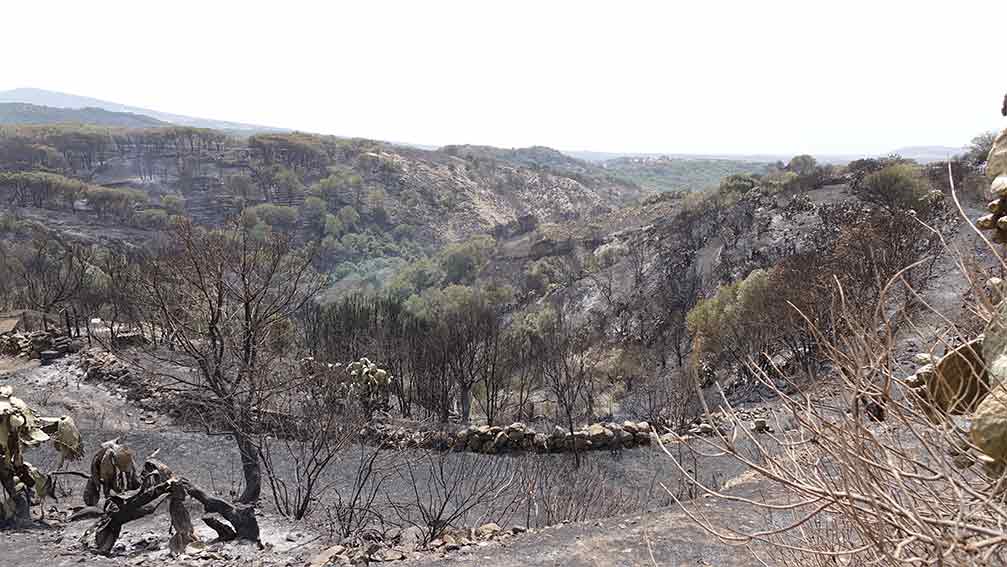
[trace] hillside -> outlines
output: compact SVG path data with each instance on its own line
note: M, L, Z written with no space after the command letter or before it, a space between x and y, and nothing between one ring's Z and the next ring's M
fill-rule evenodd
M202 128L207 128L231 131L237 133L271 132L281 131L281 129L271 127L211 119L200 118L169 113L83 96L34 88L18 88L0 92L0 102L13 102L68 109L80 109L95 108L117 113L126 113L147 116L166 123Z
M86 210L77 210L56 193L37 202L22 195L6 202L20 208L22 216L42 219L69 232L100 239L117 230L125 226L158 230L166 226L172 214L190 216L202 224L219 225L227 218L241 213L271 227L295 232L302 241L319 241L321 265L341 279L351 275L380 284L405 262L436 253L441 247L482 234L519 230L519 225L590 219L647 196L648 192L608 174L605 170L544 148L510 151L460 149L425 150L371 141L298 134L256 135L247 140L229 137L221 132L180 127L134 129L63 126L22 126L0 133L0 166L18 171L43 170L54 172L64 185L77 180L93 188ZM105 206L116 206L113 216L103 213ZM98 202L99 194L113 204Z
M633 182L646 189L659 192L674 191L694 191L715 187L723 178L737 174L764 174L768 172L769 163L721 159L688 159L665 157L624 157L605 161L600 164L614 176Z
M0 339L2 378L47 414L73 413L91 451L106 451L100 440L122 438L138 456L164 459L185 483L140 485L138 497L159 497L153 491L201 484L219 498L253 503L265 565L354 562L411 560L416 564L577 565L696 561L747 564L738 549L721 546L692 522L686 511L699 510L718 524L749 531L792 524L783 515L765 519L757 508L793 496L784 484L754 479L743 460L753 453L764 463L789 453L789 440L821 432L841 419L840 435L887 435L887 447L903 447L899 429L883 422L884 405L913 397L906 379L921 354L956 356L951 349L985 322L970 281L986 282L996 266L950 199L947 167L894 158L860 160L839 168L803 154L780 164L629 158L597 165L545 147L507 149L462 145L431 149L292 132L235 137L223 131L174 125L142 128L73 124L22 124L0 128L0 310L6 332ZM164 518L147 507L107 550L110 564L168 561ZM87 525L56 509L45 559L92 553ZM835 341L855 341L889 327L891 343L857 356L884 361L883 372L864 373L835 348ZM222 542L184 547L187 553L223 566L259 560L257 547ZM967 217L985 207L980 165L951 163ZM876 402L876 376L896 377L898 401ZM30 540L22 535L0 541L4 556L25 556ZM197 506L172 492L172 515ZM817 443L806 448L813 463L828 457ZM916 425L925 423L917 405L906 404ZM43 330L24 328L55 313ZM201 524L195 531L206 541L215 536ZM730 494L705 497L700 486ZM77 478L68 499L80 502ZM942 345L951 320L956 337ZM733 494L753 501L727 503Z
M0 124L14 125L19 124L39 125L50 124L67 124L71 123L130 128L140 128L166 126L166 123L151 117L127 112L115 112L93 107L79 108L58 108L25 103L16 103L6 102L0 104Z

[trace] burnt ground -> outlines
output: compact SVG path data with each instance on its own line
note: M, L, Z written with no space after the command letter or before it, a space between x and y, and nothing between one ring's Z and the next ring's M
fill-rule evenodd
M603 491L583 493L609 505L630 493L635 500L593 511L608 517L545 527L549 520L544 515L529 522L523 511L502 512L505 502L490 502L469 514L459 523L468 527L495 520L504 527L530 524L530 532L449 552L435 551L412 554L403 565L515 567L519 566L760 565L749 549L726 544L701 529L662 491L661 484L678 491L683 483L667 458L653 449L632 449L617 455L597 451L588 458L589 484L604 484ZM43 368L36 363L0 358L0 383L13 385L18 394L48 415L70 414L76 419L90 452L102 441L119 436L141 459L160 448L159 458L183 475L225 498L241 488L240 465L231 438L175 424L166 415L141 409L127 400L127 391L119 385L82 382L67 361ZM102 565L229 565L254 566L307 565L318 551L333 543L321 518L330 502L319 503L321 509L311 522L292 522L278 515L265 492L260 518L266 550L237 544L190 546L191 555L175 559L167 558L168 519L160 513L128 525L111 557L94 556L79 540L92 522L64 523L53 510L47 527L0 533L0 565ZM940 260L936 281L923 295L943 316L923 310L916 319L919 326L903 329L896 341L897 357L911 371L908 361L915 352L925 351L961 311L961 290L965 282L950 254ZM760 500L777 498L763 482L743 479L742 468L728 459L698 457L693 466L709 484L732 485L731 491ZM687 504L690 510L701 511L713 524L741 529L764 526L769 520L751 506L700 497ZM383 488L391 499L407 496L412 487L401 476L392 474ZM342 489L355 468L352 458L335 464L332 483ZM61 511L79 503L82 480L72 479L67 484L72 493L60 500ZM420 451L389 452L390 461L418 463L425 457ZM54 458L50 449L42 448L29 455L31 461L49 470ZM468 456L481 462L519 466L511 456ZM952 243L964 249L975 248L971 236L963 232ZM198 521L203 511L191 509L200 536L208 539L213 534ZM458 466L464 454L449 454L449 466ZM544 456L542 466L564 456ZM404 525L401 519L389 517L389 524ZM85 463L72 463L74 470L85 470ZM832 391L836 384L819 384Z
M755 566L762 565L753 553L760 550L725 543L701 528L681 509L676 507L647 514L617 517L550 527L503 542L493 542L483 547L465 548L454 554L443 557L422 557L407 564L433 567L468 566L517 567L627 567L651 565L670 566ZM692 511L701 513L717 525L728 525L743 529L755 529L766 520L750 506L702 498L688 507Z
M476 526L492 520L504 527L530 525L530 532L445 553L441 551L412 553L407 563L418 565L637 565L653 556L659 564L744 564L753 558L747 552L721 544L716 538L699 530L664 491L663 485L685 497L682 480L668 458L654 449L640 448L614 455L602 450L589 455L577 496L593 501L591 514L610 517L543 528L550 518L540 510L515 509L509 492L481 505L457 523L461 526ZM82 381L67 360L42 368L39 363L0 359L0 383L14 385L16 393L47 415L73 415L84 437L87 455L101 442L117 436L131 448L139 461L159 449L158 457L181 475L226 499L241 489L240 464L231 438L173 424L169 417L137 408L118 385ZM266 550L239 544L216 544L190 547L191 556L173 560L167 556L168 516L160 512L127 525L111 557L96 556L80 540L93 521L63 522L72 506L79 506L84 479L64 477L69 494L61 498L56 509L47 501L47 521L32 529L0 533L0 556L10 565L211 565L306 565L314 554L333 542L324 520L327 502L322 502L311 521L293 522L278 515L265 490L260 518ZM449 466L480 473L490 467L527 467L532 461L505 456L446 453ZM742 467L726 459L697 457L693 464L702 477L718 485L739 475ZM692 505L713 515L715 523L732 526L743 512L702 498ZM382 489L386 500L407 501L413 487L402 474L389 474ZM386 451L389 462L415 464L414 472L426 483L424 463L430 456L420 451ZM332 482L339 489L356 470L354 453L335 465ZM31 451L27 458L47 471L53 467L54 454L47 446ZM204 514L198 504L190 508L199 536L208 542L214 534L198 520ZM533 463L547 468L569 456L546 454ZM410 523L385 509L388 529ZM86 471L86 462L70 463L71 470ZM491 564L483 557L493 555Z

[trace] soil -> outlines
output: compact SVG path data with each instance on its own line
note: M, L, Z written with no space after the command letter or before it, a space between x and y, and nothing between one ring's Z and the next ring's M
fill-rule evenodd
M644 499L632 502L633 514L534 529L520 535L451 552L431 551L412 554L406 564L425 565L469 564L476 565L634 565L648 562L652 552L659 564L745 564L751 557L746 551L722 545L716 538L699 530L662 490L661 484L678 491L682 483L666 458L654 448L625 450L619 456L603 452L589 456L585 469L603 477L615 490L601 494L601 500L613 500L618 494L647 492ZM240 466L231 438L174 424L168 416L135 407L121 386L83 381L68 358L49 366L20 360L0 359L0 383L14 385L15 391L45 415L73 415L81 431L89 454L100 442L117 437L132 449L138 461L159 449L158 459L220 497L231 498L240 490ZM265 494L259 516L265 549L237 543L190 545L188 557L168 558L168 514L159 512L127 525L110 557L94 554L81 540L94 520L65 521L71 509L79 506L83 479L63 476L66 493L57 503L47 502L46 520L39 520L32 529L0 533L0 555L9 565L142 565L156 567L163 565L306 565L314 554L333 543L321 522L292 522L278 515ZM742 468L726 460L697 458L695 468L715 483L738 477ZM691 506L716 515L716 523L731 523L743 513L703 499ZM406 497L413 487L400 476L391 476L385 489L390 499ZM50 448L38 448L27 454L28 459L46 471L54 467L54 455ZM448 453L448 466L464 466L462 459L487 459L499 464L512 457ZM190 501L190 509L199 537L208 543L215 534L199 521L204 511ZM398 451L389 456L400 461L422 462L423 452ZM477 527L489 511L476 509L460 523ZM353 472L351 461L335 465L337 474ZM500 522L507 529L525 519L521 514L511 514L509 523ZM70 469L84 471L84 462L70 463ZM494 561L486 563L485 556L492 555ZM563 459L563 454L543 457ZM32 508L37 519L40 507ZM420 466L416 474L426 474Z

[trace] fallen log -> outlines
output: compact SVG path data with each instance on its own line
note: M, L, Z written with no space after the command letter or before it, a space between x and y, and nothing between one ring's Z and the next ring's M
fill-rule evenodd
M89 531L94 530L96 548L100 553L109 554L121 533L122 527L127 523L144 517L154 512L160 502L154 502L159 500L172 489L173 481L167 481L124 499L116 496L107 497L104 515L99 520Z
M237 539L255 542L261 549L260 529L252 506L244 505L235 505L221 499L208 495L204 490L183 478L182 482L188 494L202 504L206 512L220 514L233 526ZM207 522L208 526L217 531L219 539L223 540L226 534L217 529L213 524Z

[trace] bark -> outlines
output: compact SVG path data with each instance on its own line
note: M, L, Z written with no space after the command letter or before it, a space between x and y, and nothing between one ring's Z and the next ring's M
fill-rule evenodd
M114 495L108 498L105 512L94 527L96 549L103 554L109 554L122 531L122 525L152 514L167 493L170 502L169 512L175 533L168 546L175 555L184 552L186 546L195 539L192 523L184 502L187 495L200 502L206 512L219 514L232 524L234 529L213 517L204 518L204 522L217 532L219 541L239 539L257 542L261 549L260 531L252 506L235 505L207 494L204 490L184 479L173 478L149 487L126 499Z
M206 516L202 518L204 523L216 532L218 536L217 540L222 542L231 541L237 538L237 535L233 528L215 517L211 516Z
M461 419L463 423L469 423L470 419L472 398L471 389L471 385L463 381L460 385L460 393Z
M170 495L169 512L175 533L170 540L169 548L173 554L178 555L183 554L189 543L196 540L190 516L185 506L186 493L182 483L175 482L171 488Z
M219 514L232 524L239 539L260 543L260 530L255 516L253 507L239 504L235 505L223 500L209 495L199 487L187 481L183 480L188 494L202 504L206 512ZM223 540L223 534L209 522L206 523L217 532Z
M242 465L245 487L238 501L244 504L252 504L259 500L261 493L261 484L262 480L261 469L257 450L249 438L244 433L236 432L235 435L237 442Z
M105 514L94 527L96 548L101 553L106 554L110 553L121 532L122 526L129 522L147 516L155 511L158 503L154 503L171 490L173 482L169 481L158 485L146 491L140 492L124 500L116 496L112 496L107 499Z

